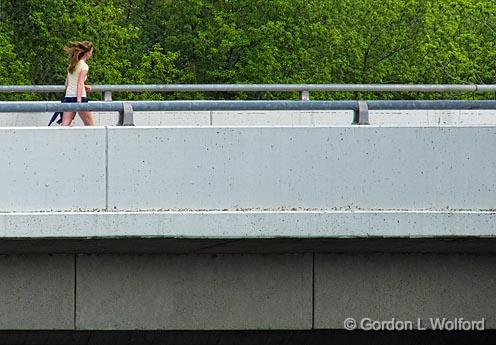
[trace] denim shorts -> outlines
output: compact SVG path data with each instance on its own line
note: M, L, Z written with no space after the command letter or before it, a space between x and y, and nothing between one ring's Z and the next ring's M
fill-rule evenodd
M65 97L62 99L62 103L77 103L77 97ZM82 97L81 103L88 103L88 101L87 97Z

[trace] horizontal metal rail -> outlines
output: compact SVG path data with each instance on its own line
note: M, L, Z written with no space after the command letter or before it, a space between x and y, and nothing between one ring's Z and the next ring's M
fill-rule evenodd
M91 101L87 103L64 103L53 101L8 101L0 102L0 112L41 112L64 111L102 111L107 112L122 111L125 103L131 105L134 111L217 111L270 110L359 110L359 101L350 100L344 101L310 101L306 102L292 101L212 101L208 100L202 101L195 100L193 101L114 101L110 102L100 101ZM496 109L496 100L397 100L393 101L381 100L364 101L370 110L410 110L417 109L424 110L428 109L435 110L483 110Z
M103 92L107 91L114 92L288 92L311 91L342 92L450 92L496 92L496 85L458 84L134 84L136 85L93 85L92 87L94 92ZM34 92L38 93L55 92L64 92L64 85L0 85L0 92Z
M309 93L318 91L325 92L413 92L430 93L435 92L442 93L453 92L451 93L468 92L481 93L492 92L496 92L496 85L466 84L348 84L133 84L127 85L92 85L93 92L97 92L102 93L104 100L108 101L112 100L112 93L115 92L299 92L299 100L309 100L310 96ZM24 93L28 92L39 93L62 93L65 89L63 85L0 85L0 93Z
M50 102L26 101L24 102L0 102L0 112L39 112L62 111L122 111L125 103L131 105L134 111L181 111L244 110L354 110L358 109L357 101L311 101L307 102L291 101L114 101L110 102L100 101L85 103L72 103Z
M260 111L287 110L350 110L354 112L353 124L368 124L368 110L425 110L429 109L436 110L485 110L496 109L496 100L435 100L425 101L409 100L387 101L380 100L378 101L309 101L305 102L297 101L132 101L128 102L120 101L107 102L103 101L98 101L86 103L71 103L30 101L18 102L0 102L0 112L47 112L72 111L119 112L120 116L119 125L133 125L133 111L251 111L256 110Z

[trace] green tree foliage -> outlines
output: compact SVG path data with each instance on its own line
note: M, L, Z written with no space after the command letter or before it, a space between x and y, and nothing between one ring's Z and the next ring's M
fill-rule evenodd
M62 49L70 40L93 40L95 45L94 58L91 62L89 83L98 84L121 84L132 83L155 84L186 83L496 83L496 1L490 0L203 0L1 0L0 8L0 84L62 84L66 76L67 59ZM150 99L195 97L200 98L287 98L296 96L283 93L244 94L143 94L133 96ZM340 94L312 93L313 98L346 98L353 97L374 98L372 94ZM439 95L380 95L384 97L439 97Z

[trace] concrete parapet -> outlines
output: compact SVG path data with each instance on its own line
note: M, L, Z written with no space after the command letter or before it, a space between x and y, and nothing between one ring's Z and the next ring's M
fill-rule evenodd
M321 126L346 126L352 122L353 111L314 111L190 111L186 112L172 111L158 112L154 111L142 112L134 112L134 118L136 126L204 126L208 125L219 126L259 126L263 125L284 126L298 126L302 125ZM371 110L369 114L371 124L382 126L420 126L457 125L496 125L495 110ZM0 113L0 127L12 127L35 126L45 127L51 117L52 113ZM94 112L95 123L99 126L113 126L117 124L118 114L114 112ZM83 126L82 122L77 115L73 126Z
M108 205L111 210L146 210L179 209L192 210L283 209L380 210L390 209L409 210L489 210L496 207L496 181L493 176L496 169L496 160L487 155L496 145L496 127L429 127L415 128L346 126L341 127L177 128L108 128Z
M0 128L0 165L3 169L0 173L0 212L8 212L66 210L88 210L101 209L105 207L105 168L106 132L105 128L94 128L86 129L24 128L12 129Z
M481 212L495 210L496 184L493 174L496 169L496 160L486 154L496 145L496 127L423 127L419 128L358 126L334 127L303 127L209 127L187 128L155 127L71 129L0 129L2 145L0 162L5 168L0 181L0 187L6 196L0 200L0 212L76 211L210 211L336 211L468 211Z

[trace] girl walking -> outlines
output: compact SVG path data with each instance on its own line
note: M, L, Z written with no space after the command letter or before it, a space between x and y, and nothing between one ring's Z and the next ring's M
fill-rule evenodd
M67 71L68 71L65 83L66 91L65 96L62 102L67 103L87 103L88 101L86 93L91 91L91 86L85 84L88 74L89 67L86 62L92 57L93 49L92 42L88 41L75 41L64 47L64 51L69 55L69 65ZM93 118L91 112L87 111L79 111L78 113L85 126L93 126L94 124ZM75 116L75 112L64 112L61 125L64 126L70 126Z

